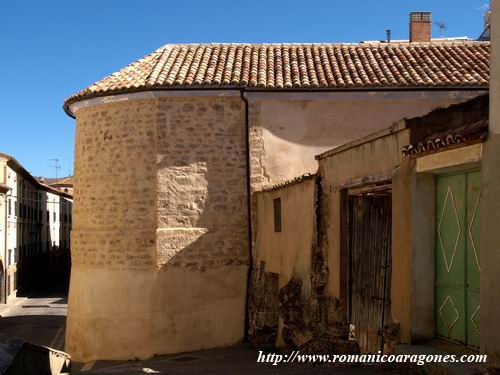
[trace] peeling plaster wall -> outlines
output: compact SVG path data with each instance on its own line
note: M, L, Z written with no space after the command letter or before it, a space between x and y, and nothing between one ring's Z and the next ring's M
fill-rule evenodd
M258 346L276 346L286 349L298 349L314 352L350 352L358 350L355 343L348 341L348 329L344 310L336 298L330 298L323 293L328 275L325 256L318 242L318 236L322 233L321 222L318 217L318 185L315 177L301 182L274 190L255 193L257 223L250 297L249 318L249 335L253 343ZM274 232L274 201L278 197L281 201L281 232Z
M169 97L102 104L81 108L77 113L75 160L75 192L72 258L73 264L70 287L66 347L74 360L85 362L97 359L118 359L145 358L153 355L203 349L234 344L243 337L248 258L245 125L243 101L238 97L207 97Z

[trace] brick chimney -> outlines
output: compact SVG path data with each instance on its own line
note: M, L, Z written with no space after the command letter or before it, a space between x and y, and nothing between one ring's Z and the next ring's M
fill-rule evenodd
M431 40L432 33L431 12L410 12L410 25L409 38L410 42L430 42Z

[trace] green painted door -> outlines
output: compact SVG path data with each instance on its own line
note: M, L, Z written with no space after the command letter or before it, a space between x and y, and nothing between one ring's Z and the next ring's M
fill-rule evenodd
M437 176L436 219L436 326L438 335L447 339L473 346L479 346L479 277L480 273L479 260L479 221L480 171L460 174Z

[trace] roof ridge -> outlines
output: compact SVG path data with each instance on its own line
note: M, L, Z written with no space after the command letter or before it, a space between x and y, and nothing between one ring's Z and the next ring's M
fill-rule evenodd
M196 46L209 46L213 47L222 46L268 46L272 47L287 46L357 46L417 46L440 45L442 44L447 45L465 45L490 45L489 41L454 39L449 40L441 40L426 42L393 41L389 42L381 41L340 42L267 42L259 43L237 42L226 42L194 43L168 43L156 50L155 52L168 48Z

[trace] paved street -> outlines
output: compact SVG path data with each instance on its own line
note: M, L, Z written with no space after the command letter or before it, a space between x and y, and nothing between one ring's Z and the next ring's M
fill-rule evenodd
M156 356L150 359L142 361L101 361L85 363L72 363L72 374L186 374L290 374L294 375L303 374L388 374L420 374L425 373L426 368L406 365L393 367L383 366L344 366L330 367L295 364L280 364L276 366L266 363L257 363L258 350L247 344L243 344L232 347L201 351L174 355ZM26 297L19 297L7 305L0 305L0 332L7 335L16 336L30 342L60 350L64 350L64 342L67 307L67 291L63 288L39 291Z
M26 297L18 297L7 305L0 305L0 332L7 335L16 336L35 344L48 346L54 349L63 350L64 346L65 327L67 311L67 291L62 287L51 290L42 290L34 293Z
M326 367L296 364L280 364L276 366L255 362L259 352L249 344L243 344L232 347L216 349L180 354L154 357L144 361L105 361L91 362L84 364L73 363L73 374L162 374L176 375L205 374L242 374L246 375L255 374L290 374L294 375L303 374L384 374L388 375L399 374L421 374L425 373L423 368L414 366L397 366L393 367L383 366L360 366Z

